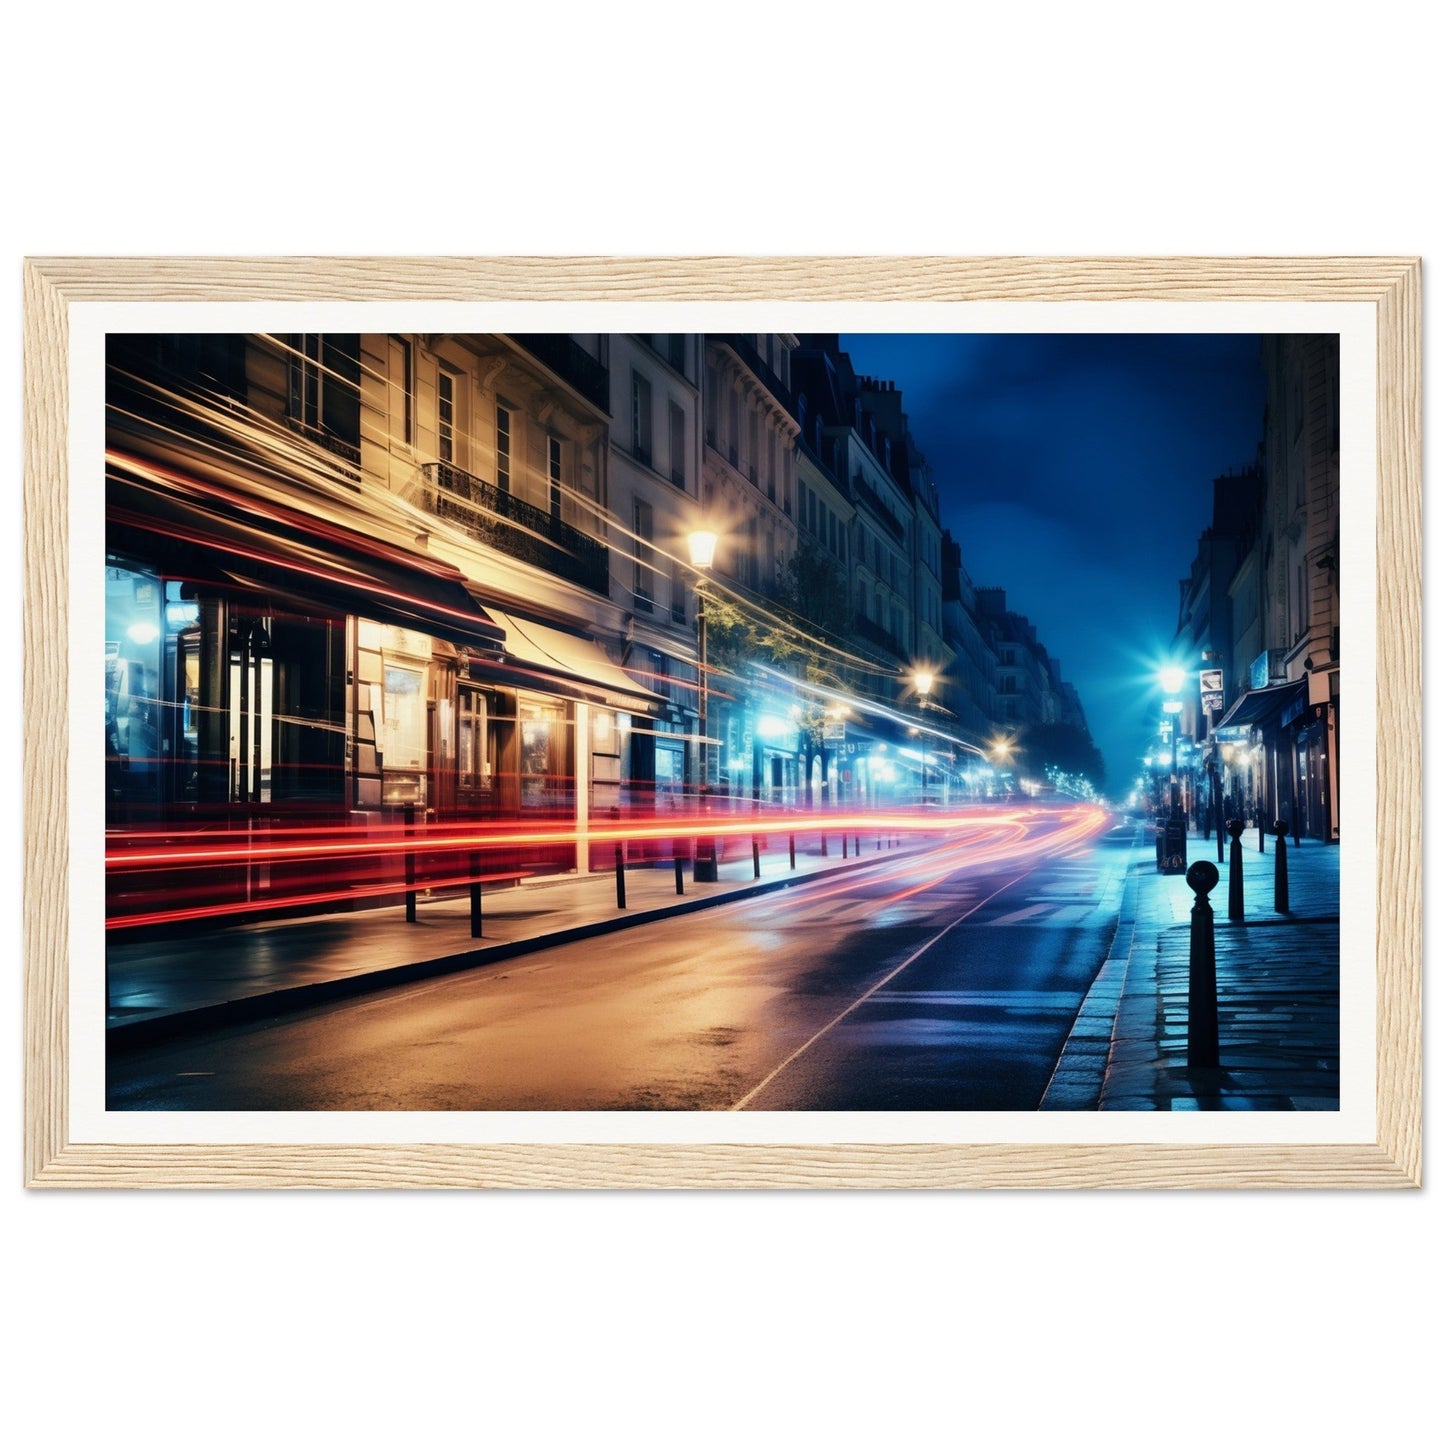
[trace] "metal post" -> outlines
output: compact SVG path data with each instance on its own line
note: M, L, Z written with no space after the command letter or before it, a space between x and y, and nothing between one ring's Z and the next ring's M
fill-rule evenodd
M416 923L415 854L409 845L404 855L405 895L405 916L408 923ZM414 832L415 812L415 805L409 802L403 808L404 830L409 841Z
M848 856L848 839L845 831L841 836L842 852L842 857L846 860Z
M1191 912L1188 995L1187 1061L1188 1067L1215 1068L1219 1067L1218 1008L1213 911L1207 895L1218 882L1219 872L1213 864L1200 860L1191 865L1186 874L1186 881L1195 893L1196 900Z
M1243 820L1235 818L1227 821L1226 828L1231 839L1228 892L1228 917L1231 922L1242 922L1244 918L1242 846L1241 839L1244 828Z
M1289 914L1288 859L1285 839L1290 830L1288 824L1281 820L1277 820L1272 827L1276 839L1274 890L1274 911L1283 914Z
M789 833L789 870L796 869L795 837L794 833Z
M476 938L482 937L482 906L480 874L481 870L480 853L474 852L470 855L469 870L471 876L470 887L471 919L471 937Z
M626 892L623 849L619 842L615 847L616 898L618 909L626 909Z
M680 896L684 894L683 862L683 858L680 856L674 856L675 881L676 893Z
M753 876L756 879L760 878L760 866L759 843L757 836L753 835L752 842Z
M1212 805L1214 813L1217 842L1217 862L1221 864L1225 861L1224 847L1225 829L1222 782L1216 769L1212 774Z
M821 856L828 857L828 842L826 833L821 834Z

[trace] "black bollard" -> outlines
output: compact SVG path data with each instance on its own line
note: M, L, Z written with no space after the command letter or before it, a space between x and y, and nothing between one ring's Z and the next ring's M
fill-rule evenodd
M416 923L415 854L408 845L404 858L405 896L405 918L408 923ZM403 814L405 834L409 840L413 836L415 819L415 805L409 803L404 806Z
M480 854L474 851L470 856L469 869L470 877L471 937L476 938L482 937L482 907L480 874L481 870Z
M680 897L684 892L684 886L683 873L684 859L679 855L675 855L674 859L675 881L676 892Z
M821 834L821 856L828 857L828 842L826 833Z
M1186 881L1197 896L1191 913L1188 996L1187 1061L1189 1067L1217 1068L1219 1064L1218 1011L1213 911L1207 896L1219 880L1218 870L1213 864L1200 860L1191 865L1186 874Z
M1287 851L1285 839L1290 830L1288 823L1278 819L1272 827L1276 838L1274 892L1274 911L1283 914L1290 913L1289 900Z
M1297 803L1290 806L1294 845L1297 849L1301 845L1300 811Z
M845 832L841 837L842 857L846 860L848 856L848 839Z
M1263 811L1261 806L1257 813L1258 843L1258 850L1262 855L1265 851L1265 828Z
M754 835L752 842L753 875L756 880L760 877L760 867L759 844L758 838Z
M1227 821L1226 828L1231 839L1228 892L1228 917L1231 922L1242 922L1244 917L1242 844L1241 839L1244 828L1243 820L1235 818Z
M615 851L616 890L617 904L618 909L626 909L626 892L623 850L621 844L616 844Z
M796 869L795 834L789 833L789 870Z

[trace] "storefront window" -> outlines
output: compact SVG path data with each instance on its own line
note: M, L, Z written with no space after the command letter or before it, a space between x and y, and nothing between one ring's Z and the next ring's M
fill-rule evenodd
M486 694L476 689L462 688L458 695L458 751L457 756L458 784L461 789L487 791L492 785L492 768L488 750L488 708Z
M518 701L518 718L521 732L520 767L521 802L524 807L562 806L566 801L564 767L564 715L561 706L538 702Z
M410 665L387 659L383 673L382 753L387 770L421 771L424 767L426 740L425 676L423 667Z
M157 576L109 565L105 582L105 733L107 820L123 817L138 807L156 805L160 800L162 710L165 694L161 668L163 636L162 586Z

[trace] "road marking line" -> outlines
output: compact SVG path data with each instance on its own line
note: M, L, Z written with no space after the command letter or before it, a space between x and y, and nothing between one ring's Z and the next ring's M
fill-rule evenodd
M1049 911L1052 905L1040 903L1032 905L997 918L990 921L990 926L997 926L1016 923Z
M1029 876L1034 870L1030 869L1009 881L962 913L932 938L928 940L791 1054L752 1089L730 1107L730 1111L738 1111L760 1093L777 1077L820 1039L892 980L962 922L990 901Z

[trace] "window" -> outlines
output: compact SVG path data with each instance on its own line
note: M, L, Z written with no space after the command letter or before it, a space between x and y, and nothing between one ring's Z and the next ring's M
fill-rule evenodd
M492 773L488 753L487 700L485 694L477 689L464 687L458 690L457 725L458 729L457 762L458 786L465 790L489 790L491 785Z
M644 377L633 371L631 389L631 444L634 457L645 465L652 466L652 399L650 382Z
M323 337L318 334L302 334L292 337L293 347L290 364L290 384L289 409L291 417L307 427L320 428L323 409L321 380L322 374L321 350Z
M653 510L650 504L634 498L633 509L633 532L634 580L633 589L637 610L651 613L654 596L653 567L652 561Z
M560 519L562 514L563 479L562 446L561 440L554 436L548 436L549 513L555 519Z
M512 414L510 409L498 403L496 410L496 485L501 492L511 492Z
M438 375L438 459L444 463L451 463L454 458L455 420L455 379L453 373L441 368Z
M686 487L686 460L685 415L682 408L674 403L669 402L668 414L669 422L669 452L671 481L680 488Z
M671 565L671 620L677 624L685 624L687 620L685 583L680 559L674 558ZM657 668L661 669L660 659Z
M389 411L393 426L399 425L403 444L412 445L414 441L414 424L413 401L414 394L413 349L409 340L393 336L388 343L388 367Z
M285 338L289 346L287 407L290 420L306 431L321 434L317 438L331 450L353 462L359 461L360 419L360 338L356 335L293 334Z

